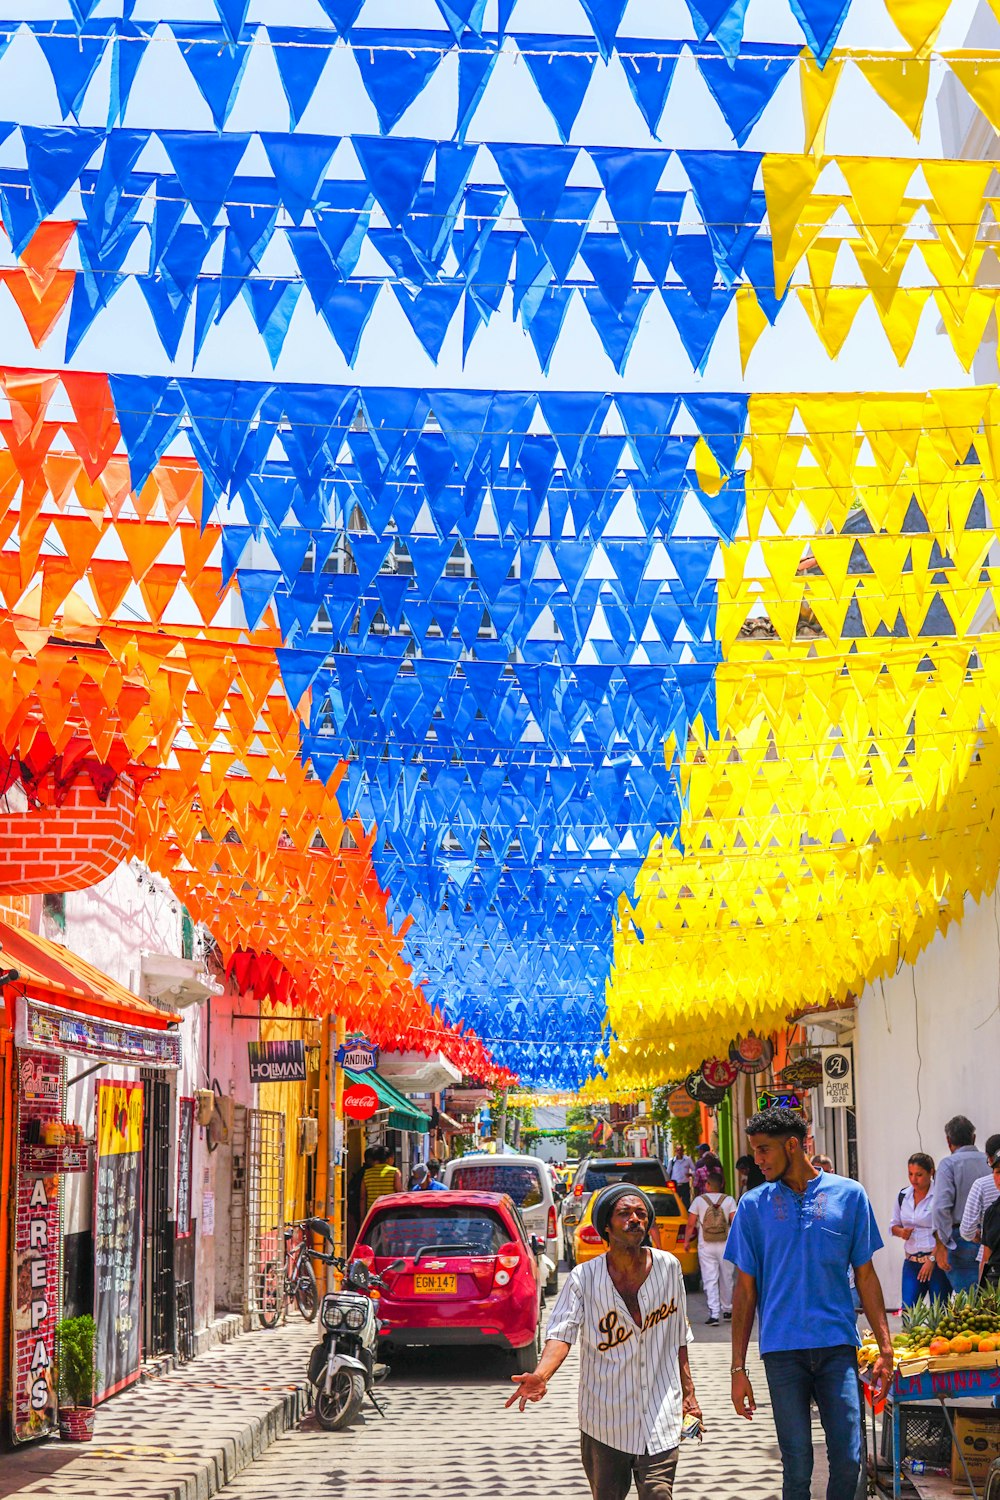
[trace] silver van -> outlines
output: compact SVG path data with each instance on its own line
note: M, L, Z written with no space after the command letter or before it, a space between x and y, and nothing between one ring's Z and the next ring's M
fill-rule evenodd
M508 1194L517 1207L529 1233L544 1241L545 1253L550 1266L545 1288L546 1295L554 1295L558 1287L558 1267L561 1249L558 1213L550 1168L541 1158L527 1155L482 1153L466 1155L448 1163L444 1171L444 1183L447 1188Z

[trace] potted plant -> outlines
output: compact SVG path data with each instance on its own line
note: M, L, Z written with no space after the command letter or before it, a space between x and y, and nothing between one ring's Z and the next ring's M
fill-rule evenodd
M94 1391L99 1377L95 1367L96 1323L90 1315L63 1319L56 1327L58 1388L60 1401L59 1418L61 1438L71 1441L88 1441L93 1437L94 1417Z

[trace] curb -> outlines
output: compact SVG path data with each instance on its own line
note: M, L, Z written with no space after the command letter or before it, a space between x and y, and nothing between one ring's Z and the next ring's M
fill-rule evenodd
M215 1453L205 1455L196 1471L159 1492L166 1500L209 1500L259 1458L273 1442L298 1425L309 1409L309 1393L307 1384L285 1391L268 1411L251 1419L239 1434L222 1439Z

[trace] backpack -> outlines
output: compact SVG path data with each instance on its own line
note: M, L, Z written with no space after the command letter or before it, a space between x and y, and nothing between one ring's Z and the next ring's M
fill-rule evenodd
M713 1203L706 1193L707 1210L702 1219L701 1230L702 1239L707 1243L717 1243L724 1242L728 1239L729 1227L727 1217L722 1206L724 1195L720 1195L717 1201Z

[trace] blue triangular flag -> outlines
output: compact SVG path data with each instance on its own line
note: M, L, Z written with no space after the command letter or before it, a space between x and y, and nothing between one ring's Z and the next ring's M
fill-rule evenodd
M409 212L434 153L434 143L427 140L354 136L352 142L363 172L371 190L392 226L399 228Z
M542 232L542 248L558 280L565 281L569 276L585 236L600 193L599 188L567 188L560 198L556 217Z
M383 284L379 282L361 283L354 282L332 286L324 299L320 312L349 366L353 366L358 353L362 335L374 309L375 303Z
M666 287L661 289L661 294L694 369L698 374L703 371L723 319L735 297L735 288L730 287L713 290L707 304L700 305L685 288Z
M226 35L218 25L192 25L176 28L174 33L177 44L199 92L208 105L217 129L222 131L235 103L237 93L250 56L250 42L235 44L227 40Z
M108 246L135 217L142 200L142 193L128 190L132 169L149 140L150 132L116 129L108 132L105 144L102 163L90 194L83 197L88 222L97 244L103 248Z
M604 233L590 232L586 236L581 249L581 255L604 299L618 313L622 312L633 287L637 261L637 257L627 251L618 233Z
M619 374L623 373L636 337L644 310L652 293L652 287L642 287L629 292L621 308L610 304L598 288L586 287L581 292L585 306L604 349Z
M294 130L311 101L332 50L316 43L316 30L298 27L280 27L271 25L268 30L276 65L289 108L291 130Z
M465 545L472 562L481 591L489 601L492 609L501 596L518 553L518 541L506 542L499 539L482 540L470 538Z
M335 287L341 285L345 279L340 270L331 258L317 230L309 228L291 229L286 230L287 239L302 277L317 310L321 312L327 297Z
M245 568L236 568L237 585L242 600L248 628L252 631L256 629L272 600L281 575L269 570Z
M327 651L308 651L285 648L276 648L275 652L281 674L290 702L297 708L302 698L311 686L327 661L328 655Z
M334 136L325 136L260 132L260 139L277 182L282 202L296 224L300 224L306 211L312 207L320 193L320 186L340 139Z
M691 48L700 73L718 105L737 143L743 145L801 50L798 46L769 43L765 45L744 43L734 63L717 44L706 42Z
M556 344L562 329L574 288L551 286L544 289L528 320L526 312L522 317L536 354L543 375L547 376Z
M670 434L680 407L680 396L628 393L620 393L614 398L626 432L629 444L643 473L648 476L658 467L662 450L670 440Z
M581 0L582 5L590 21L603 58L607 62L615 46L618 31L628 4L628 0Z
M0 185L0 200L2 204L2 220L6 231L10 238L14 254L20 256L45 217L45 212L38 204L30 186L27 175L6 170L5 179Z
M214 0L217 11L229 38L234 42L239 40L250 6L251 0Z
M221 295L222 287L221 278L214 276L201 276L198 281L195 290L195 319L193 353L193 361L197 361L205 341L213 325L221 316Z
M789 0L793 12L801 26L809 46L822 67L828 59L850 8L851 0Z
M340 35L347 36L350 32L366 0L319 0L319 4L332 23L335 29Z
M366 92L375 108L381 129L387 134L395 126L426 86L441 62L445 50L440 33L366 30L353 32L352 51Z
M193 296L196 283L208 253L221 231L216 228L204 229L201 224L180 224L174 231L164 249L151 264L151 269L162 272L172 283L176 291L188 301Z
M599 434L611 403L611 396L602 393L582 392L561 393L544 391L538 397L541 412L551 433L557 442L566 468L571 471L577 468L581 459L584 444L587 438Z
M515 37L521 57L533 79L543 102L555 121L562 141L567 143L592 78L597 59L597 49L580 37L561 37L536 34L526 34Z
M274 532L268 532L267 541L279 565L282 575L290 588L294 585L313 541L311 531L296 527L283 527Z
M658 126L664 110L681 48L677 42L656 44L644 40L638 43L618 43L618 56L631 92L653 136L658 139Z
M417 293L411 293L403 284L394 281L391 285L397 300L419 341L431 360L437 363L449 327L465 291L464 282L458 281L425 284Z
M208 228L213 224L228 194L237 168L246 150L250 137L245 134L227 134L214 137L201 132L162 131L158 133L173 167L182 191L204 226Z
M706 234L684 234L676 236L672 254L672 266L683 285L701 309L706 310L710 305L717 278L718 268L710 240Z
M423 428L429 408L429 397L426 391L410 388L380 387L366 387L361 391L362 402L368 422L368 430L382 460L384 469L398 467L407 461Z
M91 81L102 60L110 38L117 29L116 21L95 22L85 31L81 31L75 23L46 22L46 29L35 29L34 36L48 64L63 116L78 115ZM0 57L5 52L14 32L8 31L0 34Z
M313 206L313 218L328 253L345 279L352 275L357 265L370 221L374 200L366 182L345 181L341 182L327 181L324 185L322 198Z
M762 160L761 153L746 151L695 151L679 153L680 161L690 181L695 201L713 245L719 252L718 258L723 258L745 224L753 193L753 185Z
M491 145L491 152L503 179L514 198L526 232L537 248L541 250L547 225L556 215L556 210L579 152L577 147L555 147L539 145L505 145Z
M730 475L726 482L716 494L710 495L700 489L696 490L697 498L723 541L732 542L741 523L745 509L745 477L740 471Z
M278 362L294 310L302 290L302 284L285 278L266 278L253 276L243 282L242 289L256 326L262 337L273 368Z
M129 462L132 489L137 493L143 486L179 428L186 408L176 383L169 378L150 376L133 376L110 374L109 379L116 413Z
M458 102L456 138L459 142L463 141L482 97L499 56L499 49L491 42L475 45L465 41L458 54Z
M735 58L739 53L742 43L743 28L749 0L686 0L698 40L703 41L712 33L730 58Z
M158 23L154 21L139 24L127 19L116 23L115 52L113 57L109 109L109 123L113 123L114 119L124 120L136 74Z
M456 41L461 41L465 31L470 30L478 36L482 33L487 0L435 0L446 23L452 31Z
M707 538L684 538L672 537L666 543L667 553L683 587L690 599L697 600L707 579L718 550L717 537Z
M720 469L730 475L735 467L736 458L744 440L748 416L749 397L738 393L685 394L683 401L700 434L718 462Z
M44 217L53 214L105 137L105 132L96 128L70 127L40 127L24 125L20 127L26 156L29 182L36 201Z
M146 302L152 317L160 343L169 360L173 361L177 355L180 342L191 306L190 295L180 292L171 281L151 276L136 276L135 280Z
M488 425L491 398L491 392L442 390L429 392L431 407L450 450L454 456L460 476L464 479L472 467Z

